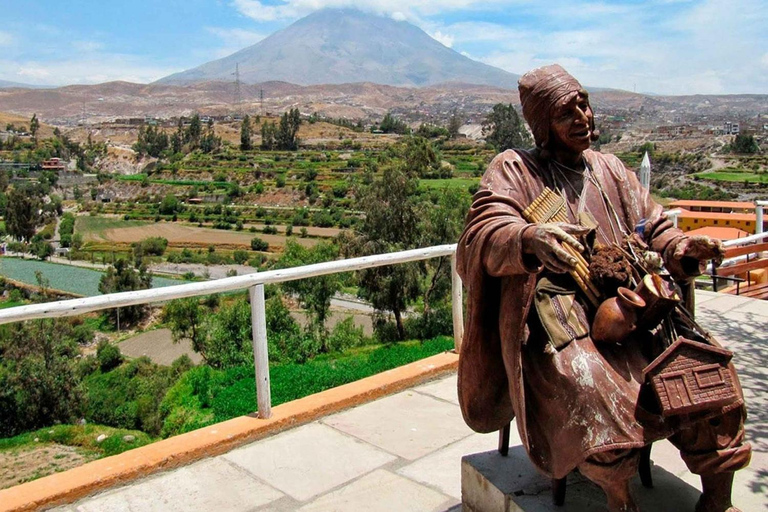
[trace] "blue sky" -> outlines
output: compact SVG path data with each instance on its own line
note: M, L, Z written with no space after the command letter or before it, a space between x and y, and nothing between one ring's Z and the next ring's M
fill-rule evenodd
M611 1L522 0L151 0L0 0L0 79L31 84L59 85L122 80L145 83L226 55L250 45L313 11L326 7L356 7L414 23L442 43L474 59L517 73L558 61L585 84L664 94L698 94L768 93L768 0L633 0Z

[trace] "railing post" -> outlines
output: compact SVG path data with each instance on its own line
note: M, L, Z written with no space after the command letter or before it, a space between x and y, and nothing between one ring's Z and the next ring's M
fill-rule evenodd
M249 288L249 292L251 307L252 339L254 356L255 378L258 409L258 418L265 419L272 417L271 406L271 397L266 322L264 289L264 285L256 285Z
M452 314L455 351L459 354L463 337L464 326L463 309L463 298L462 283L456 269L457 264L456 259L456 253L454 252L451 256L452 301Z
M756 220L755 229L755 234L763 233L763 223L764 205L765 201L755 201Z

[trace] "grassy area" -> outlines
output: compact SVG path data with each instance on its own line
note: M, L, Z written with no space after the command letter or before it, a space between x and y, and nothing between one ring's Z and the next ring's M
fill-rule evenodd
M142 431L119 429L101 425L87 424L85 425L58 425L44 428L9 438L0 439L0 451L8 450L40 445L42 443L54 443L67 446L74 446L86 449L94 452L100 456L108 456L120 453L133 448L151 443L155 440ZM127 435L133 435L136 440L128 442L122 438ZM108 437L100 443L96 441L98 436L103 434Z
M4 309L19 306L26 304L26 302L22 300L8 300L0 302L0 309Z
M318 357L303 364L291 363L272 366L270 370L272 404L277 405L360 379L452 349L453 339L446 337L440 337L423 342L413 341L387 345L369 346L323 357ZM238 367L227 370L215 370L205 365L188 371L168 392L160 408L168 413L163 429L163 436L171 436L235 417L251 413L257 410L253 366Z
M151 443L154 439L142 432L131 430L119 429L93 424L86 425L58 425L41 429L10 438L0 439L0 489L16 485L75 467L99 458L117 454L130 449ZM105 436L101 442L96 441L101 435Z
M134 227L140 227L152 224L151 222L132 220L127 221L121 218L114 217L94 216L77 216L75 226L75 232L80 234L86 239L95 237L103 237L105 232L112 229Z
M419 185L425 188L457 188L467 190L472 186L478 185L480 182L480 178L452 178L450 179L424 179L420 180Z
M742 168L727 167L714 172L705 172L694 174L698 178L716 181L733 182L768 183L768 173L759 173Z

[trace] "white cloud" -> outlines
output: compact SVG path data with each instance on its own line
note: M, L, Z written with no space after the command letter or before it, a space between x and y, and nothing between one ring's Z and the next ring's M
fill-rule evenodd
M768 23L768 9L760 8L761 0L733 0L727 3L714 0L691 2L684 0L655 0L650 4L573 3L562 0L552 0L546 3L521 2L516 6L514 15L497 17L500 21L471 21L452 23L433 22L429 27L429 33L452 34L454 50L470 54L479 60L518 74L542 65L558 61L586 85L671 94L768 92L768 74L763 66L768 64L766 27Z
M11 45L14 41L14 37L9 33L8 32L0 31L0 46L7 46Z
M436 40L445 46L449 48L453 46L454 41L454 37L449 34L445 34L439 31L437 31L431 34L430 34L432 38Z
M104 48L104 44L99 42L93 41L73 41L72 46L75 51L88 53L98 51Z
M254 31L237 28L205 27L208 32L217 36L228 46L240 47L240 48L252 45L262 40L266 37L263 33Z
M270 21L282 19L299 17L324 8L355 8L380 14L387 14L398 20L416 20L421 15L429 16L450 11L495 5L512 4L517 3L501 0L423 0L416 2L409 0L284 0L280 3L275 5L268 5L259 0L233 0L231 5L240 13L257 21Z
M104 54L83 58L58 60L50 62L30 61L18 62L0 60L0 69L4 70L0 79L37 85L92 84L118 80L139 83L149 83L169 74L182 70L177 67L165 67L147 63L133 56L114 54Z

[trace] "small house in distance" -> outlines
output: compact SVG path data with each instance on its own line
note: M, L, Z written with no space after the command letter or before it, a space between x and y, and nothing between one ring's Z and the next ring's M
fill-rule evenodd
M733 354L725 349L680 337L648 366L643 371L646 380L650 382L656 393L664 416L692 413L721 407L737 400L739 396L734 375L728 366Z

